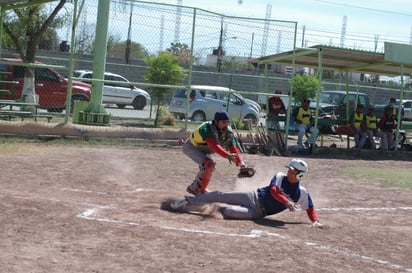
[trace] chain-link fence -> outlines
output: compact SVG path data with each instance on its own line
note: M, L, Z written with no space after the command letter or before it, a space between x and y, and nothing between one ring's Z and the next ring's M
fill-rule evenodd
M255 58L292 50L295 48L297 22L228 16L190 7L138 1L111 1L108 25L108 36L107 45L95 45L98 8L98 1L86 0L77 21L74 45L70 43L72 32L72 21L57 32L60 42L58 47L45 47L37 52L37 59L49 65L68 68L70 63L70 49L74 50L74 75L69 75L69 69L56 69L65 77L74 76L74 80L89 81L92 77L94 47L107 46L106 72L114 73L105 75L105 84L103 92L103 104L113 119L154 119L155 98L149 99L142 90L132 90L132 85L151 93L151 83L144 80L144 74L147 68L145 57L164 51L169 51L178 56L179 63L186 69L188 76L181 85L195 85L220 86L234 89L247 98L258 101L260 95L266 96L277 88L287 95L289 88L288 80L293 69L283 65L269 65L266 76L262 67L255 67L250 61ZM168 107L177 88L169 87L169 93L160 103ZM13 50L3 51L1 56L19 56ZM66 12L71 13L74 8L72 4L66 4Z
M178 56L180 64L187 70L188 76L183 84L187 86L191 84L221 86L231 88L240 92L245 96L257 101L259 92L268 92L275 89L279 89L279 81L287 84L286 77L265 77L261 69L257 69L249 61L253 58L294 49L296 30L296 22L235 17L231 17L199 9L181 6L160 4L137 1L111 1L108 31L107 60L106 71L122 75L139 87L150 92L150 87L144 77L144 73L147 68L143 58L162 51L169 51ZM76 36L75 53L85 55L89 47L82 42L88 40L89 35L87 30L96 27L97 9L96 2L91 2L86 5L84 10L80 16ZM86 61L83 57L76 60L75 70L91 70L93 63L91 57ZM111 117L138 116L130 113L131 106L127 106L121 110L113 108ZM161 102L167 106L176 90L171 87L169 95ZM283 74L281 66L270 69Z
M153 100L147 100L147 105L142 109L135 107L133 98L124 101L114 96L138 96L137 92L130 94L130 84L150 92L150 83L144 80L144 76L147 66L144 58L162 51L169 51L178 56L179 62L187 71L188 76L182 84L187 86L192 84L220 86L232 88L255 100L257 99L257 93L272 90L279 85L278 80L284 81L283 77L277 78L265 77L262 71L253 66L249 61L253 58L294 49L296 30L296 22L234 17L230 17L195 8L138 1L111 1L108 28L106 71L117 75L105 74L105 84L103 92L103 103L113 118L153 118ZM62 29L60 35L63 39L57 51L44 50L38 51L37 58L44 63L69 67L69 50L72 45L75 53L74 79L89 82L93 75L88 72L93 70L93 51L98 9L98 1L85 1L77 23L74 46L69 43L72 34L70 25ZM170 93L161 103L167 107L176 90L170 87ZM71 76L67 70L58 71L66 77ZM120 83L126 79L132 84Z

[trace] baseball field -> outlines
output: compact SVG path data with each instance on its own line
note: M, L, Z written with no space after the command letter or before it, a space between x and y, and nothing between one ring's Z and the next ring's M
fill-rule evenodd
M93 144L83 141L64 143L31 141L17 142L3 141L0 145L0 273L74 272L102 273L171 272L345 272L412 272L412 216L411 161L392 158L375 160L341 154L329 156L321 154L303 157L309 165L309 172L301 182L311 193L321 222L328 227L323 229L311 228L305 211L283 212L258 221L224 220L210 206L203 214L172 212L167 205L170 200L179 199L186 195L185 189L197 171L197 166L182 154L180 146L170 147L139 145L133 142L117 144ZM286 172L285 165L293 158L244 154L246 162L255 166L258 171L253 178L236 178L237 169L222 158L216 157L217 166L209 190L248 190L267 184L276 171Z

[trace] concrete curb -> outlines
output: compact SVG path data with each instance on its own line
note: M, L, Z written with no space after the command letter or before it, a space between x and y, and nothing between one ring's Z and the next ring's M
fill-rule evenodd
M48 123L29 121L0 121L0 134L6 134L22 136L54 136L77 137L95 137L118 138L132 138L146 140L171 140L175 139L186 138L191 132L190 130L169 128L142 128L118 126L95 126L66 123Z

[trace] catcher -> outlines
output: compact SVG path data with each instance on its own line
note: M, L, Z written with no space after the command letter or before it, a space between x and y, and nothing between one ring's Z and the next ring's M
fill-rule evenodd
M221 207L219 211L225 219L259 219L269 215L277 214L287 209L290 211L296 211L299 207L306 211L307 215L312 223L311 227L323 228L324 226L320 223L309 192L299 183L308 170L308 166L305 161L298 159L292 159L287 166L288 170L287 174L280 172L276 173L268 186L245 192L221 192L217 191L198 195L192 198L188 198L171 202L170 207L175 210L186 212L192 210L197 211L201 211L204 204L216 203L223 203L231 206Z
M215 161L212 160L211 155L216 153L224 158L227 158L232 165L232 163L241 168L240 176L245 173L252 171L246 167L241 155L237 147L233 132L230 126L230 118L228 113L224 111L219 111L215 113L214 120L210 122L204 122L192 132L183 145L183 152L195 162L199 165L199 171L192 183L187 188L187 192L196 195L207 192L207 188L215 168Z

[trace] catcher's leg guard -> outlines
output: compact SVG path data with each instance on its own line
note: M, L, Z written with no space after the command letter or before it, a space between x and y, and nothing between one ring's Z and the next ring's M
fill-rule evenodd
M213 173L214 172L216 163L211 159L210 158L206 158L203 162L201 166L199 166L199 171L193 182L187 187L187 191L192 194L196 195L207 192L207 187L209 183Z

